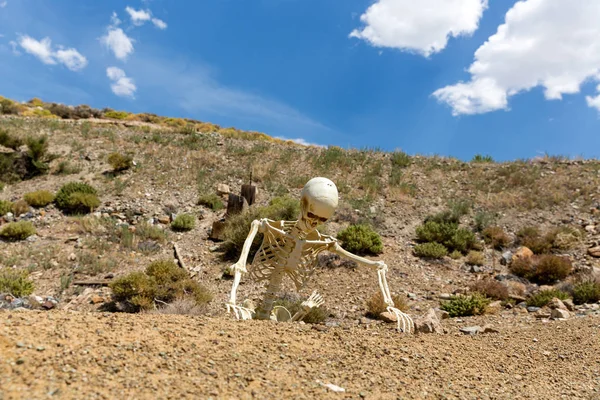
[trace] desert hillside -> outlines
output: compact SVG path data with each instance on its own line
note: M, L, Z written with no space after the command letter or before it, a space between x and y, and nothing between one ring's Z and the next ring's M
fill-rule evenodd
M409 155L399 150L323 148L278 140L262 133L226 128L200 121L60 105L35 99L23 104L0 98L0 347L0 398L77 398L152 397L253 398L307 398L600 398L600 345L597 339L600 317L600 161L550 156L500 163L482 154L467 162L448 157ZM291 310L316 289L326 302L303 322L236 321L224 308L233 282L229 268L237 259L251 219L261 217L293 219L298 215L300 190L311 177L324 176L336 183L340 199L336 214L317 230L339 239L342 246L371 260L383 260L389 267L388 282L396 304L418 323L415 336L397 332L380 301L376 272L330 254L321 254L318 267L306 287L296 294L291 281L285 281L280 303ZM259 302L265 286L242 278L237 301ZM241 196L249 187L256 192L250 201ZM155 268L171 274L165 284Z

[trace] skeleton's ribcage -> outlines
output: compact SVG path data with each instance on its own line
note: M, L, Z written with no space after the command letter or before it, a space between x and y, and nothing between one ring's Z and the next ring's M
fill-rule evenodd
M315 270L317 265L317 255L327 248L323 245L305 245L298 257L293 256L294 252L294 241L276 236L268 230L266 230L262 244L255 256L252 263L248 269L249 277L256 281L270 280L274 272L281 272L287 274L293 281L297 290L301 289Z

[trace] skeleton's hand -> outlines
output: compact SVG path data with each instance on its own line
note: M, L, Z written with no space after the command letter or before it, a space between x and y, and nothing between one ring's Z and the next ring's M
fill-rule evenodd
M241 319L244 320L252 319L252 315L254 311L248 308L247 308L230 303L232 302L227 302L229 303L226 303L227 312L233 312L237 320Z
M392 306L388 306L386 310L396 316L398 325L398 329L405 333L414 333L414 329L415 329L413 321L409 315Z
M314 290L310 297L301 304L301 305L304 310L308 312L312 308L321 306L324 302L322 296L315 291Z

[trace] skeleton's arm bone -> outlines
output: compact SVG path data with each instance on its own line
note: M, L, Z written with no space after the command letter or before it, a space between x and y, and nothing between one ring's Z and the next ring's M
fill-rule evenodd
M258 232L264 230L264 222L261 220L254 220L251 224L251 228L249 233L244 243L240 257L237 263L232 266L232 269L234 273L234 281L230 296L229 304L234 305L236 304L236 294L239 284L241 277L242 272L247 272L246 267L247 259L249 254L250 248L255 237Z
M386 277L386 273L388 269L387 265L382 261L374 261L358 256L343 249L339 244L340 243L335 242L333 246L332 251L337 254L345 257L360 264L364 265L377 270L380 289L381 289L384 298L384 302L389 306L393 307L394 305L387 282Z

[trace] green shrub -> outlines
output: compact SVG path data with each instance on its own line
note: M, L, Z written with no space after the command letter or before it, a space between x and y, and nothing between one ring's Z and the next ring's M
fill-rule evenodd
M212 296L208 290L197 282L191 279L185 271L169 260L159 260L150 264L144 272L134 272L117 279L110 284L115 301L126 303L127 308L134 312L154 308L155 302L164 303L169 303L175 300L187 297L193 299L197 305L203 305L212 300Z
M0 201L0 216L2 216L8 213L8 212L12 212L13 203L9 201L1 200Z
M488 305L491 301L490 299L478 292L476 292L469 295L464 295L452 296L450 300L441 302L441 309L448 312L451 318L452 317L471 316L484 314Z
M58 208L67 213L88 213L100 205L100 201L97 196L97 191L91 185L81 182L69 182L62 186L57 193L54 200Z
M13 115L18 115L19 113L19 107L16 103L9 99L4 98L0 98L0 114Z
M383 244L381 238L378 233L373 230L369 225L361 224L356 225L351 225L337 234L337 239L341 241L345 250L358 255L377 255L383 253Z
M276 197L271 200L268 206L260 207L254 206L244 212L228 217L225 223L224 234L225 240L221 247L223 254L223 258L227 260L237 260L240 256L243 245L250 230L252 221L264 218L276 221L286 220L288 221L297 219L300 213L300 204L298 200L291 197L286 196L284 197ZM249 259L250 261L258 249L263 238L263 234L258 233L255 237L250 248Z
M527 305L537 307L543 307L547 305L553 298L557 298L561 300L565 300L569 298L568 294L560 290L554 289L549 289L547 290L543 290L536 293L530 296L527 300Z
M406 153L402 151L394 151L391 156L391 157L392 168L404 168L408 167L411 163L411 161L410 156Z
M502 283L494 279L486 278L487 279L478 280L472 284L468 289L472 292L477 292L489 298L503 301L508 299L509 293L508 287Z
M15 136L10 134L7 130L0 129L0 145L11 149L16 151L21 146L24 144L23 140Z
M204 194L200 195L198 200L198 204L206 207L214 211L217 211L223 209L224 205L220 197L215 193L208 194Z
M3 191L5 187L5 183L0 181L0 192L1 192Z
M4 268L0 270L0 293L10 294L16 297L22 297L31 295L34 290L34 283L28 279L28 275L26 271L19 271L14 269Z
M568 257L545 254L543 255L535 255L531 257L519 258L510 263L509 270L514 274L539 284L552 284L567 277L573 269L571 261Z
M581 242L584 237L584 235L582 231L574 227L566 226L562 226L552 230L547 234L552 240L552 248L560 250L569 250L574 248Z
M370 318L381 319L380 314L386 311L388 306L384 301L383 295L380 291L376 291L367 301L367 316L372 317ZM397 295L392 295L392 300L394 304L394 307L402 311L407 311L409 307L407 301L403 296Z
M463 255L460 251L456 250L453 250L449 255L449 257L453 259L453 260L457 260L463 257Z
M46 190L37 190L39 191L29 192L24 195L24 199L30 206L35 207L44 207L54 201L54 195L50 192Z
M133 157L130 153L125 155L118 152L113 152L107 158L109 163L115 172L125 171L133 166Z
M573 300L575 304L579 304L594 303L600 301L600 281L592 280L587 280L578 283L573 286Z
M433 220L429 220L416 228L417 240L421 242L433 242L444 245L445 249L452 251L457 250L463 253L463 254L474 247L476 240L474 233L464 228L459 228L458 223L448 222L438 222Z
M103 114L105 118L109 118L122 120L127 118L130 114L128 112L122 111L117 111L111 110L104 112L104 114Z
M73 164L68 161L61 161L58 165L54 174L59 175L67 175L79 173L81 171L81 167L78 166Z
M469 265L473 265L480 266L484 265L485 261L485 258L483 253L479 251L470 251L467 256L467 258L466 263Z
M487 244L491 244L495 249L499 250L506 247L510 245L510 238L501 227L497 226L489 226L483 230L482 235L484 240Z
M448 253L447 248L443 245L439 243L433 242L426 243L418 244L414 247L413 251L416 256L426 258L432 258L439 259L445 257Z
M476 154L472 159L471 162L474 163L493 163L494 161L492 157L493 156L488 155L484 156L480 154Z
M16 222L12 222L4 225L0 231L0 235L4 240L11 241L15 241L24 240L33 235L36 234L36 230L32 223L28 221L20 221Z
M171 228L176 231L187 231L192 230L195 226L195 217L190 214L178 214L171 224Z

